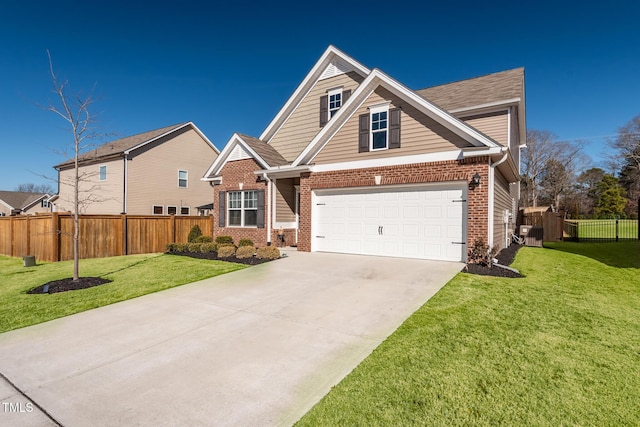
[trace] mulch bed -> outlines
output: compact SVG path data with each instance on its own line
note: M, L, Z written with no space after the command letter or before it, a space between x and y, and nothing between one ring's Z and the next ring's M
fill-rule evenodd
M27 292L29 294L48 294L88 288L112 282L110 280L98 277L82 277L75 281L71 278L67 278L50 282L32 289Z
M507 269L495 266L490 267L478 264L468 264L464 267L463 271L468 273L480 275L510 278L518 278L525 277L520 274ZM499 252L496 258L501 265L509 266L513 261L517 252L523 245L511 244L510 246Z
M256 265L271 261L273 261L269 259L260 259L256 257L242 258L236 258L235 256L224 258L219 258L215 252L202 253L198 252L167 252L168 255L186 256L188 257L202 259L215 260L238 263L248 265Z

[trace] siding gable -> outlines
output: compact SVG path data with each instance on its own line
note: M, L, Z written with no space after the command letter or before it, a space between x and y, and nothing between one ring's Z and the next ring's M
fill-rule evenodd
M408 103L384 88L378 87L352 115L342 127L321 150L314 159L315 163L320 164L335 163L348 161L363 160L451 151L472 146L470 144L451 131L419 111ZM400 140L400 148L376 151L359 152L360 148L359 124L361 116L369 114L369 107L390 101L389 109L400 108L401 135Z
M343 87L343 91L349 90L354 91L365 78L354 72L350 72L317 81L312 88L297 106L291 115L281 127L268 142L288 161L293 161L308 145L322 128L318 120L319 114L321 97L326 95L328 90L339 87Z
M502 111L489 113L467 117L461 117L461 120L482 132L504 146L507 146L509 135L508 136L509 128L508 120L509 118L507 111Z

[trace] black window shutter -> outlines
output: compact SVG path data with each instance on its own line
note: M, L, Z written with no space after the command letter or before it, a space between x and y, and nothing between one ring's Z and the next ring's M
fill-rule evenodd
M369 134L370 120L370 116L367 112L367 114L361 114L359 117L359 152L369 152Z
M225 227L226 223L226 192L222 191L219 194L219 227Z
M325 95L320 97L320 112L319 123L320 127L324 127L328 120L328 95Z
M342 92L342 104L340 105L344 105L347 101L351 95L351 90L346 90Z
M401 117L401 109L399 108L389 109L389 149L400 148L400 139Z
M257 190L257 228L265 228L265 190Z

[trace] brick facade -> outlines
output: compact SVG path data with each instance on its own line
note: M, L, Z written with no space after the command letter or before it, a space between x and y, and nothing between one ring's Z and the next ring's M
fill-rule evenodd
M214 186L213 191L214 208L213 217L213 237L224 235L232 236L236 244L241 238L248 238L254 241L257 246L267 246L267 204L266 200L267 184L265 181L258 181L259 177L253 172L262 169L253 159L245 159L243 160L231 161L226 163L221 172L222 178L222 184ZM240 183L244 184L242 190L265 190L265 228L247 227L219 227L219 195L221 191L240 191Z
M476 239L481 238L488 242L488 189L489 157L480 157L469 159L424 163L405 165L302 174L300 184L300 219L298 241L298 250L305 251L311 251L311 226L312 222L311 201L312 191L318 189L364 187L375 187L375 176L381 176L381 185L393 185L463 181L469 183L476 172L481 176L481 184L476 188L469 186L468 197L468 222L467 241L470 246Z

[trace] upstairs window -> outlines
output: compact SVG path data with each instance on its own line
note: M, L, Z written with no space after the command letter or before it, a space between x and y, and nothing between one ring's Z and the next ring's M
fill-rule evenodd
M401 108L395 108L390 109L388 104L369 107L369 113L359 115L359 125L358 152L364 152L400 148Z
M388 125L388 107L379 107L381 108L371 109L371 150L379 150L388 148L387 140L388 132L387 133Z
M99 180L101 181L105 181L107 178L107 166L105 165L99 167Z
M185 170L179 170L178 173L178 187L181 188L187 188L188 186L188 172Z
M50 208L51 204L50 203L47 199L42 199L41 202L41 207L44 208Z
M336 89L328 92L328 119L331 119L334 115L339 110L342 105L342 89Z
M323 127L337 112L347 101L351 94L351 90L345 90L341 87L328 90L326 95L320 97L320 119L319 121L320 127Z

